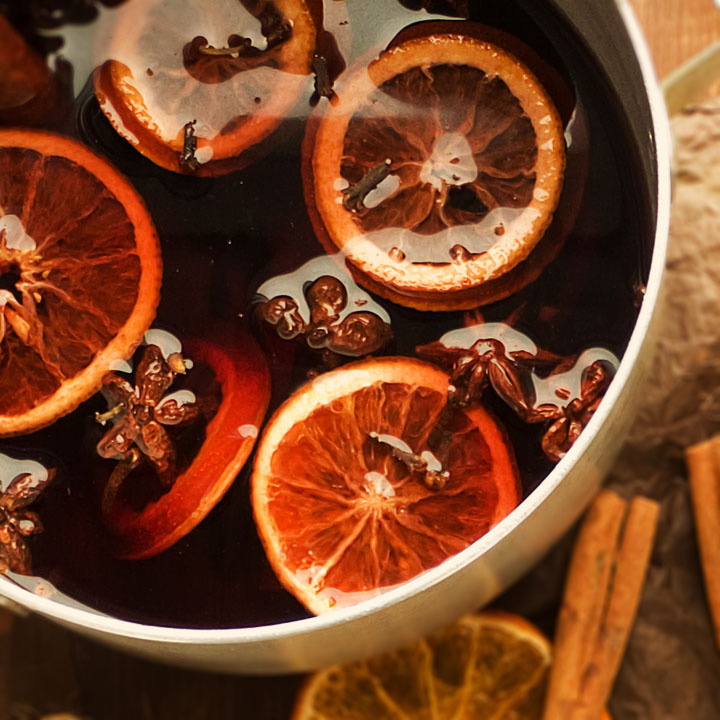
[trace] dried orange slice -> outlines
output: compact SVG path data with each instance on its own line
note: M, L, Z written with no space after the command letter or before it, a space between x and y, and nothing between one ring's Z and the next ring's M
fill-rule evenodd
M69 413L97 390L113 363L129 358L153 319L159 299L162 266L157 234L144 204L129 182L104 160L75 141L49 133L20 130L0 130L0 435L20 434L38 429Z
M315 45L315 27L305 0L256 0L247 3L234 0L144 0L121 7L107 47L101 50L109 59L95 72L95 90L101 107L117 131L139 151L155 163L170 170L201 175L212 175L236 169L251 159L240 155L270 134L285 117L307 84Z
M476 307L483 285L501 277L527 258L550 224L562 190L565 161L565 147L562 121L545 88L522 62L497 45L460 34L437 34L408 40L388 49L370 64L346 73L335 86L339 101L329 105L306 139L306 154L310 157L311 177L306 177L306 196L320 227L317 234L329 250L342 250L364 285L393 301L419 309L442 310Z
M135 509L121 490L104 518L114 536L116 554L126 559L146 558L164 551L197 526L215 506L232 484L254 447L268 404L270 393L269 371L257 343L248 333L237 329L234 334L209 340L195 340L187 343L187 353L195 366L188 376L205 375L204 390L214 387L219 391L219 406L206 427L202 445L187 467L175 479L169 491L147 503L140 509Z
M414 359L391 357L357 362L320 376L293 394L271 419L261 440L252 476L252 500L257 526L269 560L282 583L313 612L318 613L368 598L407 580L467 547L515 508L519 500L519 485L513 452L502 429L486 410L478 406L444 416L449 377L434 366ZM431 464L438 461L430 435L442 416L444 420L444 471L448 475L444 486L431 490L420 476L398 460L385 444L407 450Z
M292 720L380 720L491 720L542 720L545 693L552 654L550 643L538 629L519 616L498 612L486 612L464 617L454 625L406 648L353 664L328 668L310 677L297 699ZM602 720L611 720L606 711Z

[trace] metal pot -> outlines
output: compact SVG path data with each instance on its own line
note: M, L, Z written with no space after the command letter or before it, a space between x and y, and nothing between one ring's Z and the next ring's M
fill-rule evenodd
M263 627L241 629L205 630L176 629L131 623L34 593L0 577L0 593L11 606L36 612L72 630L127 651L169 663L219 671L245 673L281 673L302 671L359 658L412 640L490 600L532 566L577 519L597 489L616 453L633 416L633 408L650 358L668 235L671 186L671 141L665 109L646 46L626 0L549 0L535 11L558 11L576 30L606 74L625 110L640 166L638 171L651 213L654 230L652 261L644 301L618 372L600 408L570 452L520 507L476 543L432 570L383 595L350 608L307 619Z

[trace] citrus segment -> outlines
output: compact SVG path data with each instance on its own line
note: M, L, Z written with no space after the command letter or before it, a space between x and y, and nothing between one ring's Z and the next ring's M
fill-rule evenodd
M95 89L100 105L115 129L139 151L158 165L174 171L209 176L241 167L250 158L239 159L240 155L271 133L288 113L308 82L315 42L315 28L305 0L256 0L242 3L235 0L148 0L121 8L103 55L109 58L95 73Z
M162 268L157 235L145 207L131 185L113 167L75 141L48 133L7 129L0 132L0 436L34 431L70 411L95 392L113 363L129 357L153 319L158 302Z
M547 93L526 65L496 45L458 34L438 34L406 41L387 50L375 61L349 72L335 84L339 100L329 106L307 137L313 176L306 179L306 190L322 239L330 250L342 250L362 281L376 291L402 304L425 309L457 309L478 304L471 292L511 271L529 255L549 226L562 191L565 157L562 120Z
M429 364L406 358L384 358L359 362L320 376L290 397L272 418L262 438L254 468L252 498L258 530L273 568L285 586L315 613L351 604L397 585L438 564L475 541L515 507L519 499L519 487L512 450L496 421L481 407L444 415L449 376ZM388 442L429 460L439 453L448 477L443 487L432 489L414 472L392 455ZM440 422L447 442L443 451L436 449L431 433Z
M268 405L270 390L269 370L255 340L245 332L237 331L232 340L192 341L186 344L188 357L194 362L194 368L190 374L209 371L213 379L210 385L216 387L220 395L220 404L206 427L204 441L187 468L178 475L169 491L137 510L119 492L106 517L106 521L115 538L116 554L127 559L145 558L165 550L198 525L219 501L232 483L252 451Z
M367 661L321 671L308 680L296 703L293 720L377 720L381 718L390 720L474 720L481 718L499 720L540 720L551 657L551 646L539 631L521 618L503 613L487 613L463 617L458 623L411 646Z

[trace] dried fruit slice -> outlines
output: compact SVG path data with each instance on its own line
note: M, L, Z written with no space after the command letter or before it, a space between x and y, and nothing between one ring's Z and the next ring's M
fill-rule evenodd
M162 269L158 239L151 219L135 189L112 166L77 142L50 133L21 130L1 130L0 135L0 436L35 431L69 412L95 392L113 363L129 358L154 317L159 298Z
M121 7L116 24L108 38L109 48L101 49L109 59L95 72L95 89L100 105L115 129L149 159L170 170L201 175L212 175L239 168L250 159L239 156L272 132L287 114L308 82L315 43L315 28L305 0L255 0L241 3L236 0L146 0Z
M350 665L333 667L317 673L307 681L296 703L292 720L334 720L338 718L357 720L406 720L474 720L480 718L503 720L541 720L551 658L551 644L535 627L520 617L504 613L489 612L465 617L454 625L409 647Z
M396 302L421 309L439 310L475 307L486 283L499 279L528 257L550 224L562 190L565 161L563 124L554 104L538 80L522 62L498 46L467 36L447 33L411 39L389 48L370 64L346 73L335 86L339 100L327 107L317 126L309 130L305 148L311 164L311 177L306 177L306 194L317 215L318 234L329 250L342 250L364 285Z
M139 559L154 555L166 549L197 526L213 508L231 485L252 451L268 405L270 390L269 371L258 345L248 333L237 330L234 336L228 338L188 342L185 349L195 365L189 375L205 376L203 393L219 390L220 402L206 428L202 445L187 467L174 480L171 488L139 509L132 506L132 495L120 491L105 515L105 519L115 538L116 555L129 559Z
M444 415L449 377L432 365L408 358L393 357L360 361L320 376L292 395L270 421L261 440L252 477L252 500L257 526L271 564L283 584L313 612L318 613L370 597L407 580L467 547L514 509L519 500L519 485L512 449L497 422L480 406ZM429 470L443 458L441 471L446 474L442 488L430 489L422 472L413 471L396 457L404 452L415 456L413 461ZM442 417L443 430L439 449L430 435Z

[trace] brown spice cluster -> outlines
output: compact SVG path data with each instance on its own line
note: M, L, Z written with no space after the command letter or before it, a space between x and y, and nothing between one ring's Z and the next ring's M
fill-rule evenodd
M377 314L366 311L356 311L341 317L348 303L348 292L343 282L329 274L318 278L306 288L305 297L310 309L310 322L306 322L301 315L297 301L290 296L277 296L259 305L259 313L264 320L275 327L278 335L285 340L303 336L308 346L319 351L325 349L340 355L359 357L376 352L386 345L393 335L390 328Z
M31 556L27 541L29 536L42 532L43 526L36 513L26 509L34 502L52 479L55 471L49 470L46 479L40 479L29 473L22 473L13 479L4 492L0 493L0 572L10 571L27 575L31 574Z
M173 482L176 454L174 444L164 427L190 424L199 417L199 408L196 402L179 403L176 399L164 397L177 375L186 373L185 362L179 354L173 354L166 361L160 348L155 345L147 345L135 371L135 385L119 375L114 374L107 376L101 392L110 406L106 413L96 415L97 421L103 425L109 421L113 424L97 445L99 457L121 461L112 474L107 486L103 503L104 508L113 499L119 486L128 474L144 460L153 465L163 486L169 488Z
M478 339L469 349L447 347L440 341L416 348L418 355L441 366L449 372L451 379L449 403L463 408L480 400L488 385L527 423L551 423L543 437L542 448L548 458L557 462L568 452L596 410L613 376L599 360L583 371L580 395L566 404L562 402L537 404L531 378L532 369L551 369L551 374L563 373L574 366L576 358L564 359L542 350L533 356L523 351L509 352L500 340L494 338Z

